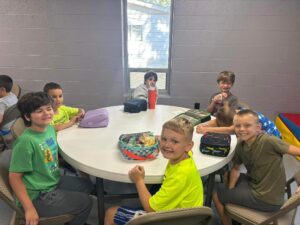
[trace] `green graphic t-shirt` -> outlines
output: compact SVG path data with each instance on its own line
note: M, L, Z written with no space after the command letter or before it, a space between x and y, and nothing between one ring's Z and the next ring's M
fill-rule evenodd
M60 179L60 175L58 161L58 145L56 139L56 133L54 128L50 124L44 132L37 132L31 129L32 128L27 128L20 137L18 137L14 144L10 166L9 172L23 173L23 178L22 178L27 190L27 192L31 200L33 200L37 198L40 192L46 192L50 191L56 187Z

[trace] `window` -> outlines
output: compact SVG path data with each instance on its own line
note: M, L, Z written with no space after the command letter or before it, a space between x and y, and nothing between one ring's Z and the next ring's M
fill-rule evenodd
M143 38L142 25L129 25L128 28L128 33L129 31L128 38L128 39L130 42L143 41Z
M160 93L168 92L169 69L169 52L170 40L171 4L171 0L124 0L125 4L124 3L125 8L124 12L126 24L125 25L125 63L127 70L127 79L128 88L132 89L143 83L145 72L152 70L158 74L158 79L157 86L160 90L164 90Z

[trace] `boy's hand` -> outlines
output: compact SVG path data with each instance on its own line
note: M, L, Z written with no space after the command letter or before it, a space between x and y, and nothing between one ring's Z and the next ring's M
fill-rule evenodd
M221 94L216 95L213 99L212 99L214 103L222 103L223 99L223 95Z
M208 127L202 125L198 125L196 129L196 132L200 134L204 134L208 132Z
M228 96L229 95L225 92L223 92L221 93L223 100L227 98Z
M33 207L31 207L25 210L25 215L26 225L37 225L39 221L39 217L37 213L35 208Z
M136 183L141 180L144 180L145 174L145 172L144 167L140 166L136 165L138 166L136 166L129 171L128 174L131 180L135 183Z
M221 93L217 95L213 98L213 102L216 103L222 103L224 99L226 99L228 96L228 94L224 92L222 93Z
M79 112L77 116L78 116L78 121L82 120L85 114L85 110L81 108L80 107Z

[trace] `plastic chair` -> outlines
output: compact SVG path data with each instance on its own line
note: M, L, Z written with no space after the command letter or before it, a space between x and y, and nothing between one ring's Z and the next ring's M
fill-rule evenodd
M15 201L14 203L13 193L8 181L8 166L3 164L5 163L1 163L0 166L0 199L4 201L13 211L13 215L10 222L10 225L14 225L25 224L24 214L23 210L16 206ZM40 218L39 223L39 225L55 225L62 224L66 223L70 221L74 218L74 216L70 214L65 214L61 215L52 217L44 217ZM7 153L10 151L5 151L1 154ZM9 155L8 158L10 158ZM11 150L10 153L11 155Z
M25 129L26 127L22 118L20 117L18 118L14 121L14 122L11 127L11 133L13 138L15 139L21 135Z
M21 94L21 88L18 84L14 83L13 84L11 91L13 93L17 96L18 100L20 98Z
M298 206L300 205L300 193L296 193L291 196L291 190L290 186L293 181L296 181L300 185L300 170L292 178L288 180L286 185L287 189L288 199L282 207L278 211L274 212L264 212L233 204L229 204L225 205L225 209L228 216L234 220L245 225L267 225L271 224L278 225L293 225Z
M193 207L195 208L190 208L176 209L168 211L157 212L149 213L139 216L129 221L126 225L171 225L169 224L176 225L207 225L211 224L212 218L212 211L210 208L206 207Z
M292 194L291 193L291 184L294 182L296 182L299 187L300 185L300 169L299 171L295 173L293 177L288 180L286 184L286 189L287 197L290 198Z
M0 130L3 129L4 125L5 125L20 117L20 113L18 109L16 104L8 108L5 112L3 116L3 119L0 125ZM1 144L2 142L3 146L2 150L6 149L4 148L9 148L10 143L11 145L12 140L6 139L2 136L0 136L1 140L0 141Z

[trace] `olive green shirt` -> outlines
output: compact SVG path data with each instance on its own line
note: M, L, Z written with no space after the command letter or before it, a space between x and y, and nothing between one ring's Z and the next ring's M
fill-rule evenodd
M286 179L284 166L282 160L282 155L288 152L289 145L280 139L276 137L265 134L260 134L253 143L249 146L243 141L239 141L236 147L235 152L233 159L233 164L244 164L247 170L247 174L250 178L249 184L255 197L256 197L262 201L274 205L282 205L284 202L284 194Z

